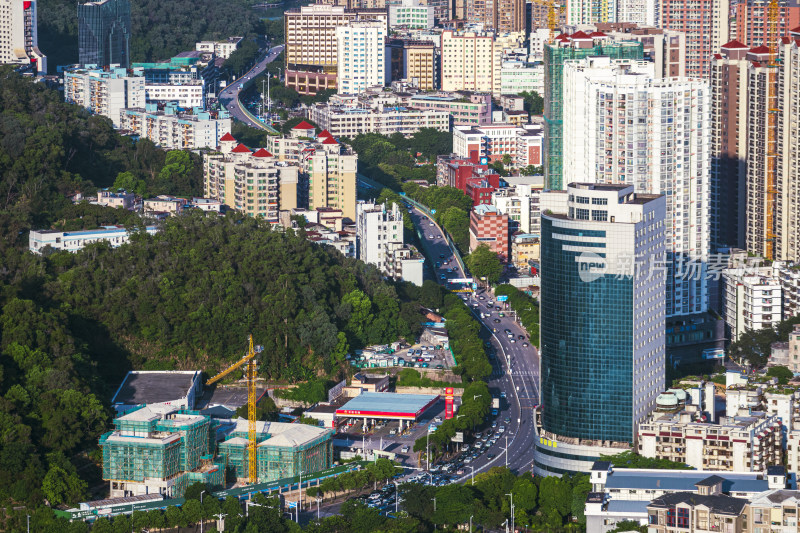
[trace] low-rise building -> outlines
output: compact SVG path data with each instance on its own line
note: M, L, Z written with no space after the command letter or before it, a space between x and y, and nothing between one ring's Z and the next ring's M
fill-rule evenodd
M155 104L146 104L145 108L124 109L121 113L120 129L143 138L149 139L159 146L166 149L187 149L214 148L218 146L223 135L231 130L231 119L225 110L214 112L203 111L197 107L188 112L180 112L175 104L170 103L160 108Z
M674 413L656 414L651 420L638 426L638 452L645 457L666 459L687 464L695 468L738 471L764 471L767 466L780 464L783 458L783 438L780 420L777 416L755 411L740 415L721 417L719 424L704 422L701 414L687 410Z
M542 162L542 149L543 135L540 125L531 125L523 127L512 124L493 124L479 127L459 126L453 127L453 151L458 157L469 158L476 156L489 162L502 161L507 154L511 158L513 166L524 167L529 165L540 166Z
M126 228L122 226L105 226L99 229L72 231L42 230L31 230L29 237L29 251L40 255L46 247L59 251L77 252L86 246L98 242L108 242L113 249L128 242L132 234L140 230ZM150 234L156 234L160 229L156 226L148 226L144 231Z
M748 502L746 499L737 498L721 493L722 478L712 476L699 484L697 493L683 492L666 495L656 498L647 506L648 514L648 532L653 533L669 533L681 531L723 531L727 533L737 533L743 531L743 512Z
M509 220L508 215L500 213L497 209L490 205L477 205L470 213L470 225L469 229L470 241L470 252L474 251L480 244L487 244L491 250L498 254L501 262L507 262L509 258Z
M228 59L233 52L238 49L244 37L230 37L225 40L219 41L201 41L196 43L196 50L202 52L207 52L212 53L218 57L225 59Z
M198 107L205 109L205 86L203 80L191 80L179 84L163 83L146 83L144 88L147 102L154 103L173 103L182 108L189 109ZM127 107L144 107L132 105Z
M540 62L534 63L529 63L521 61L503 61L500 74L501 80L501 90L503 94L518 94L522 92L535 92L540 95L544 95L544 64Z
M122 190L116 191L111 191L107 189L102 189L97 191L97 199L96 203L103 206L117 208L127 209L129 210L133 208L135 203L135 195Z
M419 109L430 109L449 113L453 126L481 126L491 124L492 120L492 102L490 93L440 93L431 95L415 95L408 99L409 106Z
M146 215L164 214L168 216L177 215L181 214L185 208L189 205L188 199L167 195L160 195L150 199L143 200L143 210Z
M511 255L510 262L517 268L520 273L534 273L532 269L533 264L538 264L540 259L540 234L522 233L516 233L511 235Z
M127 108L144 108L146 100L145 79L138 75L130 75L126 69L113 64L107 71L92 65L64 71L64 96L66 102L80 105L92 113L104 116L110 119L115 127L120 127L122 109Z
M363 133L376 133L388 136L398 132L404 135L411 135L423 128L431 128L443 132L449 130L450 117L448 112L431 109L417 109L400 105L389 105L379 104L366 108L357 108L318 103L308 108L308 118L329 132L335 137L345 136L352 138Z

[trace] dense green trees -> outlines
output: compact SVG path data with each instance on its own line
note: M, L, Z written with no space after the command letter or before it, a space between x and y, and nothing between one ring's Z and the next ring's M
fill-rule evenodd
M407 196L436 211L434 216L439 224L449 233L462 254L466 254L469 248L469 213L472 208L472 200L459 189L447 186L443 187L433 186L421 187L414 183L406 183L401 187Z
M250 38L256 35L273 32L277 40L282 39L282 25L276 28L274 24L265 25L255 14L249 6L253 3L246 0L235 0L221 4L208 0L174 0L168 4L151 0L138 0L131 3L131 19L132 27L131 50L132 60L137 62L165 60L182 51L193 50L196 42L205 39L225 39L231 36L243 36ZM39 6L39 46L48 57L48 63L53 72L56 66L78 63L78 36L76 3L65 0L44 0ZM200 12L204 16L195 16Z
M683 463L676 462L665 459L653 459L642 456L632 451L626 451L615 455L609 456L601 456L601 460L610 461L616 468L635 468L658 469L692 470L693 468Z
M544 104L543 97L539 95L536 91L524 91L518 94L523 97L525 110L532 115L542 115Z
M571 523L585 524L583 513L583 504L591 487L588 476L582 474L573 476L534 478L528 472L516 476L505 468L496 467L474 476L474 484L448 485L438 488L414 484L401 485L401 492L405 508L410 516L420 521L427 530L446 526L453 528L460 524L466 524L473 516L473 524L493 529L499 528L510 515L511 508L509 494L513 494L516 526L529 527L536 531L547 530L559 530Z
M739 339L731 344L728 351L729 356L737 360L741 359L746 361L755 366L763 366L767 361L771 352L770 346L774 342L787 342L789 333L793 330L795 324L800 324L800 317L793 317L779 323L775 328L766 328L759 330L746 330L740 335Z
M503 266L499 258L497 253L491 250L488 245L484 243L477 246L465 259L465 263L470 272L478 278L492 284L497 283L503 272Z

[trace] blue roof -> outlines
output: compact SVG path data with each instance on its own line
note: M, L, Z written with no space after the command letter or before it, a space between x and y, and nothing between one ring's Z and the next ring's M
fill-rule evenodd
M706 471L668 471L660 472L653 470L641 470L615 469L607 478L606 489L657 489L669 491L696 491L695 485L713 475L718 475L724 479L722 486L723 492L759 492L768 490L768 481L764 479L757 479L758 473L713 473Z
M617 500L612 498L608 501L607 508L607 512L632 513L640 513L647 514L647 507L651 501L647 500L643 501L633 500Z
M365 392L351 400L338 409L337 413L344 411L354 411L377 412L400 415L411 413L420 413L437 399L438 395L408 394Z

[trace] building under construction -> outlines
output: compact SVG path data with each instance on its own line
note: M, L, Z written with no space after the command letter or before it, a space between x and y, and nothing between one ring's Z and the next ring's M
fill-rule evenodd
M225 460L215 457L217 422L196 412L172 407L143 406L132 410L114 420L115 430L101 436L100 443L103 454L103 479L110 481L110 498L116 498L158 493L170 498L181 497L189 485L198 481L214 486L223 486L225 482Z
M114 420L115 430L101 436L100 443L103 453L103 479L110 481L110 498L137 496L145 494L160 494L167 498L182 497L187 487L195 482L202 482L214 487L223 487L228 483L249 481L248 420L217 420L193 411L161 405L136 407ZM257 476L259 482L266 482L302 474L306 475L329 468L333 461L332 430L296 423L257 422Z
M333 460L332 438L334 434L333 430L297 423L257 422L257 478L260 483L316 472L330 467ZM227 460L229 481L245 482L248 478L249 468L248 443L248 424L246 420L234 420L227 422L223 421L218 433L226 435L225 440L219 444L219 454Z

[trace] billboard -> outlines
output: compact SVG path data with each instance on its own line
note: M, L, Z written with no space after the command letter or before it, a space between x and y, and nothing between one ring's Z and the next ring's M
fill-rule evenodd
M454 436L451 440L451 442L458 443L463 443L464 439L463 432L456 432Z
M447 387L445 390L445 419L452 419L454 413L453 409L454 395L454 389L451 387Z
M499 302L505 302L508 300L508 296L506 295L500 295L495 299Z

